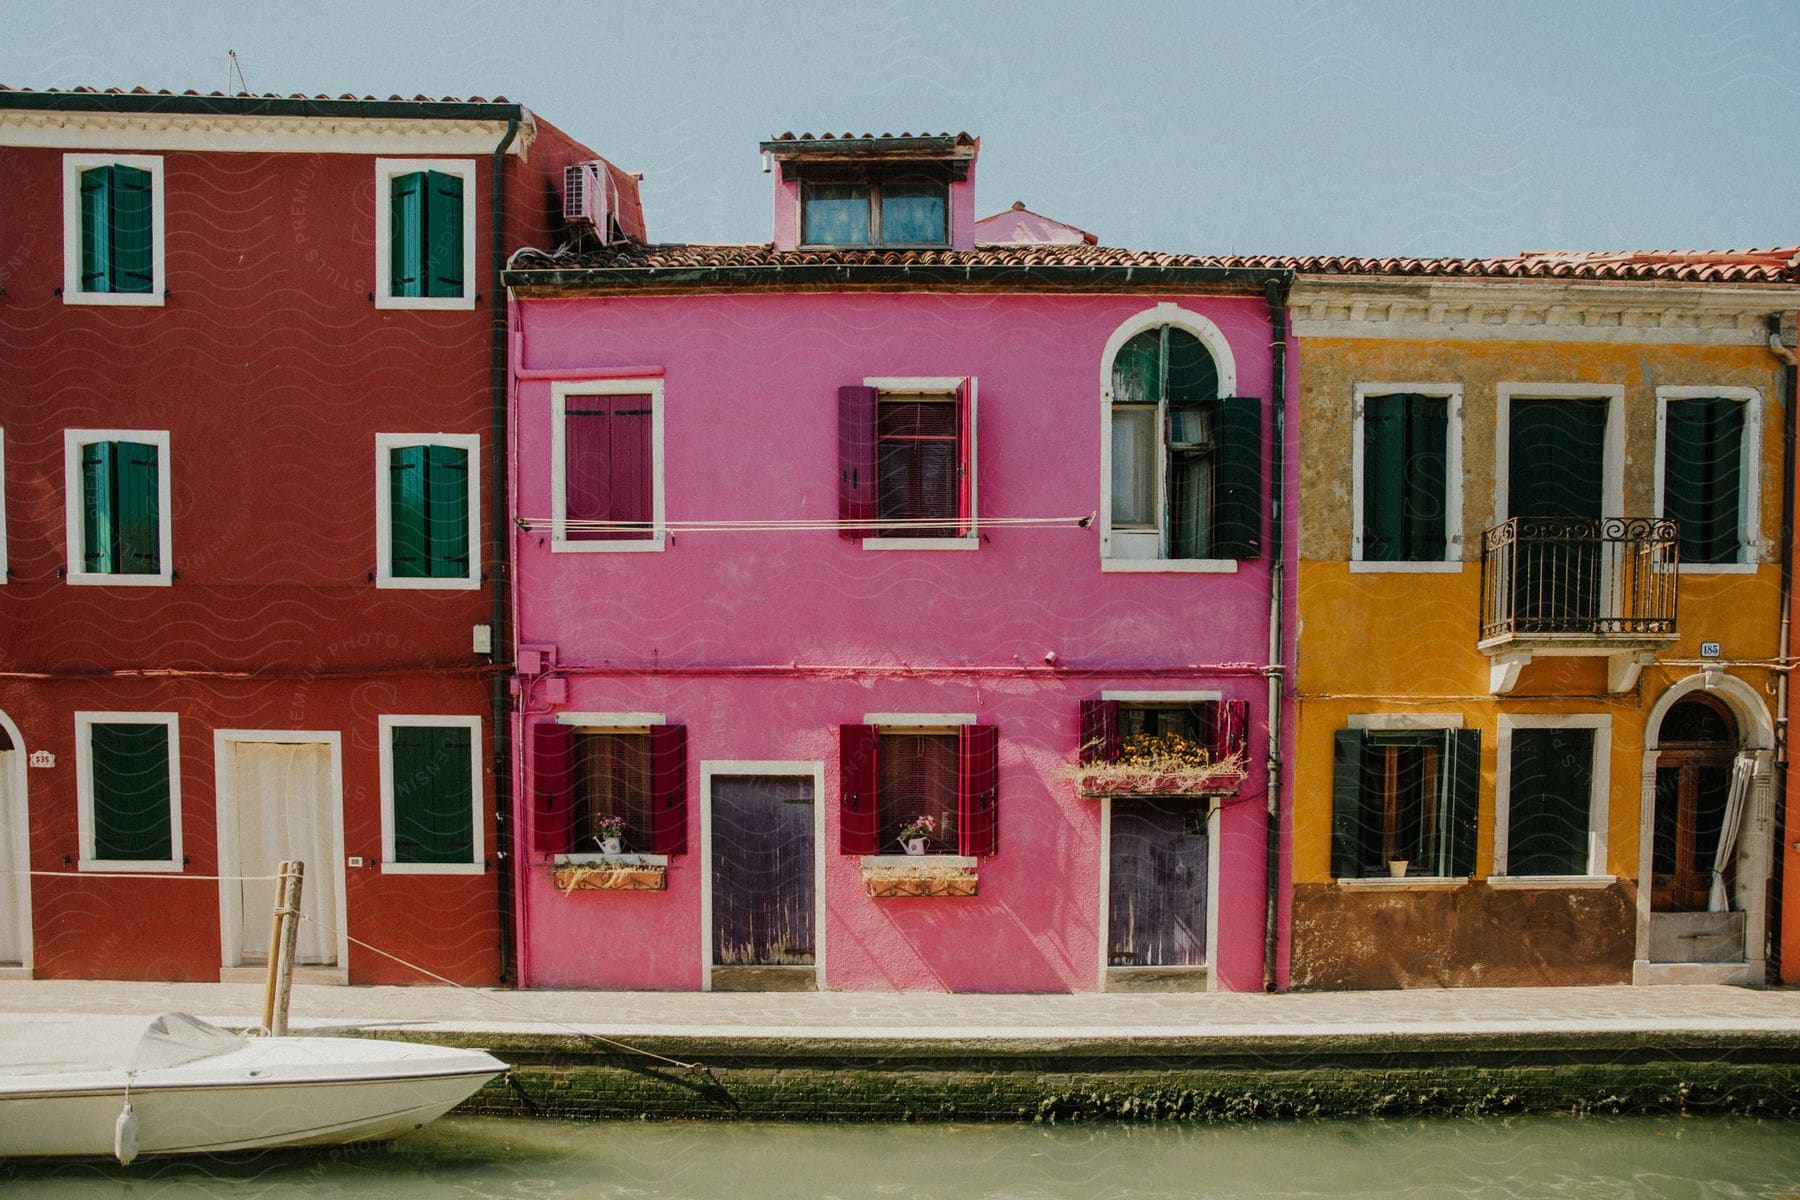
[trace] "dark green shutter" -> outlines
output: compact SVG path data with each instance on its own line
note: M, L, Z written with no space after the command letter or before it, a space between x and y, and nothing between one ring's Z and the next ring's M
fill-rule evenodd
M173 855L168 726L160 724L96 724L91 727L93 857L102 861L169 861Z
M1681 561L1712 564L1737 562L1740 553L1741 465L1745 405L1724 398L1697 398L1671 401L1665 407L1664 472L1664 515L1679 521Z
M1213 558L1253 559L1260 554L1263 462L1262 401L1256 398L1228 397L1219 401L1214 504Z
M473 861L472 788L470 765L471 731L465 727L421 727L397 726L392 729L391 765L393 794L394 850L396 863L455 864Z
M1368 561L1396 561L1404 558L1404 508L1409 495L1405 473L1405 396L1393 395L1365 397L1363 415L1364 444L1363 465L1363 526L1362 559Z
M427 200L422 234L425 244L426 295L434 297L461 297L464 293L463 263L464 255L462 178L432 170L428 173Z
M159 449L153 445L121 441L114 446L114 469L116 473L117 551L117 571L126 574L156 574L161 571L160 544L160 526Z
M114 442L87 443L81 447L83 523L82 570L87 573L113 573L118 570L115 529L117 517L114 490Z
M429 575L426 492L427 485L426 448L422 446L393 447L389 453L389 471L390 573L397 578L419 578Z
M80 287L81 291L106 292L111 290L111 203L112 167L97 167L80 172L81 222L81 264Z
M469 475L467 451L453 447L431 446L426 453L427 487L426 528L430 576L443 578L464 578L469 574Z
M126 165L112 166L112 242L111 291L128 293L151 293L154 280L152 177L148 171Z
M425 296L423 239L426 210L426 172L416 172L394 178L391 182L390 228L391 232L390 261L390 295L397 297Z
M1356 878L1362 874L1358 860L1362 814L1361 770L1363 735L1360 730L1340 729L1334 735L1332 826L1332 874L1339 878Z
M1405 542L1402 552L1407 561L1444 561L1446 546L1448 400L1440 397L1413 395L1406 397L1407 449L1405 476Z
M1450 849L1449 875L1472 877L1476 869L1479 822L1480 761L1480 730L1460 729L1446 732L1446 742L1451 764L1447 773L1450 792L1450 815L1452 843Z
M1594 731L1584 728L1532 728L1513 731L1509 798L1507 874L1515 876L1580 875L1587 873Z

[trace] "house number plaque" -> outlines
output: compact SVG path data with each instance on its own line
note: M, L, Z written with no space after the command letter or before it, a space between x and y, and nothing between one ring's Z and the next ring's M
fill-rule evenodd
M54 768L56 760L54 754L45 750L39 750L31 753L29 757L29 765L34 768Z
M1718 658L1721 654L1721 643L1714 641L1705 641L1700 644L1700 656L1707 658Z

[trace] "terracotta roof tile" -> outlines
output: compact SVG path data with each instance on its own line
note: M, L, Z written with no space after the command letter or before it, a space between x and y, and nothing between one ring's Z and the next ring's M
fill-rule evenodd
M416 96L409 98L398 95L384 97L346 93L338 96L298 93L292 94L212 91L206 92L190 89L178 92L170 89L149 89L143 86L98 88L86 85L69 88L20 87L0 83L0 93L29 93L47 95L114 95L184 97L202 97L216 99L266 100L310 100L444 104L512 104L505 96L496 96L491 99L475 96L465 98Z

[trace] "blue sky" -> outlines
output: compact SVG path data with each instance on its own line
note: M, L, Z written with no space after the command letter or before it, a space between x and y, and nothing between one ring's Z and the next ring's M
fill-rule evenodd
M771 213L755 143L777 132L967 130L984 138L977 197L983 216L1015 200L1098 233L1105 244L1200 253L1495 254L1530 248L1716 248L1800 243L1800 3L1795 0L1635 0L1631 2L1158 2L1098 5L877 0L859 4L613 3L560 0L402 5L366 0L223 4L193 0L76 5L63 0L7 0L0 14L0 81L16 86L224 87L227 49L236 49L252 91L510 96L631 170L642 171L653 238L707 241L767 240Z

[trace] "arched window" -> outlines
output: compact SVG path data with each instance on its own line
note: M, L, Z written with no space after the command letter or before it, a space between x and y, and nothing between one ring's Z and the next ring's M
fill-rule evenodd
M1106 558L1118 560L1192 560L1252 558L1260 552L1261 404L1253 399L1222 396L1221 368L1205 339L1176 324L1157 324L1130 335L1113 355L1108 383L1108 436L1111 446Z

